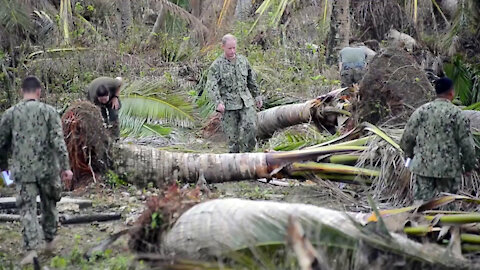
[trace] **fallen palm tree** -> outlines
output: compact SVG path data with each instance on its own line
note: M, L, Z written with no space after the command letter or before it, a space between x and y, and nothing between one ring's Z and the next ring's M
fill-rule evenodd
M345 91L349 91L352 89L344 88L340 88L319 97L302 103L277 106L257 113L257 137L262 138L270 138L275 132L288 127L305 123L312 123L317 129L322 131L327 130L334 133L338 123L337 118L340 116L350 117L351 113L344 109L350 103L346 100L339 97ZM217 113L212 115L207 124L203 129L205 137L212 137L217 133L221 132L220 124L221 114Z
M342 212L305 204L294 204L265 201L250 201L238 199L228 199L214 200L182 207L179 215L174 214L164 198L161 203L150 203L148 208L131 234L130 247L137 252L154 252L166 258L193 260L223 258L235 266L244 267L246 253L258 258L264 249L269 251L267 259L272 261L276 250L287 244L289 218L294 217L305 230L305 237L317 248L328 247L332 256L326 256L329 265L335 265L335 269L352 269L353 265L370 268L373 264L386 269L400 261L411 267L432 269L436 267L452 268L468 266L467 261L450 255L445 248L434 244L421 244L407 238L401 233L392 232L384 234L362 227L369 215L360 213ZM383 253L383 256L370 256L369 251L373 254ZM185 198L184 203L193 201ZM174 204L178 206L178 200L174 200Z
M358 154L367 148L361 145L334 145L294 151L282 152L231 154L208 154L180 153L159 150L155 148L128 144L108 144L106 131L101 122L101 117L97 108L88 102L81 102L73 105L65 114L63 118L63 126L72 165L77 180L89 176L94 176L100 164L106 166L127 181L142 186L152 182L159 186L174 181L195 182L200 178L204 178L210 183L263 178L284 177L301 178L307 173L323 173L323 177L329 177L333 180L355 183L363 183L354 176L374 177L379 174L373 171L347 165L335 164L324 164L329 160L333 160L337 163L342 163L342 159L346 158L348 163L352 159L333 154ZM71 189L78 187L79 182L75 181L67 187ZM301 162L310 162L306 166L302 168Z
M226 154L201 154L183 153L164 151L149 147L134 145L115 145L112 150L112 154L115 158L112 168L117 174L126 178L130 181L140 185L145 185L149 182L153 182L160 186L164 184L177 181L188 182L195 182L201 177L206 179L208 183L215 183L263 178L282 177L288 176L293 178L304 177L301 173L318 172L337 174L376 176L378 172L346 165L319 163L315 162L320 156L338 153L357 153L367 148L360 146L329 146L313 149L284 152L254 153ZM346 177L343 181L354 183L356 179ZM309 163L301 163L305 161Z

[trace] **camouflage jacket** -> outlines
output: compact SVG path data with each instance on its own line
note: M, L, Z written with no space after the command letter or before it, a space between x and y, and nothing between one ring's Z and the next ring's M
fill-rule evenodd
M237 54L236 60L232 62L227 59L222 55L213 62L209 70L206 89L210 97L216 104L223 103L225 106L225 110L238 110L244 107L249 107L255 104L254 98L260 95L259 94L255 78L255 74L250 65L246 57Z
M411 157L412 161L410 167L411 171L416 174L427 177L446 178L452 178L462 175L462 166L464 171L468 172L472 170L476 164L475 147L470 127L470 121L462 114L461 110L446 99L437 98L437 99L420 107L412 114L405 128L400 144L407 157Z
M24 182L35 182L39 179L55 174L59 175L60 170L69 170L70 168L67 150L62 129L60 117L54 108L38 101L32 100L24 100L4 112L0 121L0 165L1 169L6 169L7 161L7 152L11 151L12 157L12 163L10 169L14 180Z
M97 105L103 105L98 101L97 96L97 89L102 85L103 85L108 89L109 93L110 100L114 97L118 88L121 84L122 83L118 80L113 78L107 77L101 77L94 79L87 87L87 99L91 102Z

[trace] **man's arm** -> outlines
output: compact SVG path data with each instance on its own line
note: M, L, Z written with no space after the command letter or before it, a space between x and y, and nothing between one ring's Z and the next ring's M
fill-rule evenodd
M218 106L219 104L223 104L220 93L219 88L220 77L215 64L212 64L212 65L209 70L207 77L206 89L207 93L212 101Z
M260 96L260 92L257 85L256 78L256 74L254 70L251 67L250 63L246 59L248 72L247 79L247 86L251 93L254 98L256 98Z
M400 144L401 147L404 152L406 157L411 158L413 157L414 148L416 144L416 139L417 121L418 113L419 112L415 111L410 118L407 123L405 127L404 132L401 139Z
M8 154L11 142L12 134L11 136L12 124L13 124L12 119L11 111L6 111L2 116L0 120L0 170L7 170L8 168Z
M475 149L475 145L472 134L470 128L470 120L462 114L460 114L461 116L459 123L458 130L458 144L460 148L461 156L462 163L466 172L471 172L475 168L476 162Z
M61 119L55 111L51 111L51 116L49 117L50 125L50 141L53 147L54 153L57 157L59 161L61 171L66 171L70 170L70 166L67 148L64 139L64 135L61 124Z

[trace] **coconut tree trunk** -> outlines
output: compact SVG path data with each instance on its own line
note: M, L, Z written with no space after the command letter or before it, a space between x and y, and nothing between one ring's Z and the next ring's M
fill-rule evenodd
M292 104L279 106L262 111L257 114L258 120L257 126L258 130L257 136L260 138L268 138L275 132L284 128L304 123L308 123L310 122L317 126L317 128L328 128L335 127L336 123L336 116L340 111L332 107L324 106L319 99L315 99L299 104Z
M190 0L190 4L191 10L192 13L195 17L200 18L201 14L201 0Z
M151 43L152 41L157 35L164 24L163 24L165 16L165 14L163 11L163 5L160 3L158 3L158 14L152 30L146 42L147 45Z
M438 245L424 245L412 240L401 234L392 233L387 237L380 234L370 233L362 229L361 223L366 219L365 215L328 209L311 205L264 201L253 201L237 199L218 199L205 202L194 206L181 215L170 230L166 232L161 242L151 243L159 246L168 254L176 254L183 258L196 259L212 256L225 255L232 251L263 246L273 243L284 243L288 236L287 227L291 216L295 217L305 230L305 237L316 242L339 247L338 243L344 243L343 247L358 248L357 241L362 241L371 247L412 259L431 263L440 268L445 267L459 267L467 263L450 255L445 248ZM385 269L389 261L379 268ZM157 226L156 230L161 230L162 226Z
M178 181L194 183L201 177L205 178L208 183L214 183L264 178L270 178L274 176L289 176L302 179L303 175L299 175L297 169L287 166L292 163L310 160L314 161L320 156L335 153L346 153L365 150L364 146L333 146L321 147L313 149L284 152L258 153L218 154L197 154L162 151L152 147L119 144L113 146L111 156L114 157L112 169L119 175L128 181L140 186L146 186L150 181L160 186L166 183ZM312 167L304 171L317 172L317 168ZM352 173L362 175L364 172Z
M253 6L253 4L251 0L237 0L237 4L235 10L235 18L238 20L246 20L248 17Z
M349 45L350 31L350 0L335 0L333 2L331 18L330 25L330 31L328 36L327 53L327 64L336 64L338 59L338 52L344 47Z
M121 0L117 2L119 6L118 5L118 9L120 14L121 21L120 19L121 25L121 34L125 36L128 32L132 24L133 18L132 10L131 5L131 1L129 0Z

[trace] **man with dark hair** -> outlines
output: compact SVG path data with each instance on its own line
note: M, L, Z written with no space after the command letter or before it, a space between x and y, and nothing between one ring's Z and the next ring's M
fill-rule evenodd
M118 116L118 112L121 106L119 98L120 90L122 83L122 78L120 77L115 78L115 79L107 77L100 77L93 80L87 87L87 99L91 102L100 107L102 115L104 122L107 127L112 128L112 132L115 137L119 136Z
M438 96L435 100L420 107L412 114L405 128L400 144L405 153L406 157L412 159L409 168L415 174L414 195L415 200L428 200L438 195L442 192L457 193L461 182L462 172L469 175L476 165L475 148L470 127L470 120L463 115L460 109L451 103L455 95L453 81L445 77L435 81L435 89Z
M27 253L21 264L32 263L36 255L36 249L40 246L43 236L47 243L47 249L52 250L57 229L57 215L56 202L60 201L62 188L60 177L65 181L71 180L72 174L70 168L67 150L64 140L60 117L54 108L39 101L41 93L41 83L35 76L26 77L22 84L23 100L5 112L0 121L0 153L0 170L6 170L8 166L7 153L11 152L11 176L16 183L17 193L17 205L21 219L24 244ZM40 194L42 217L42 233L37 216L37 209L36 198Z

